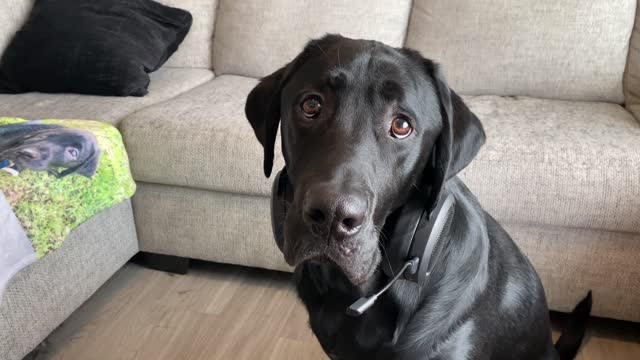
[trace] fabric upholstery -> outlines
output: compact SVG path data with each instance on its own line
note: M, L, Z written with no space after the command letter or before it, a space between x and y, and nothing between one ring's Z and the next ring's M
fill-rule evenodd
M492 96L483 96L468 99L471 110L482 120L487 136L487 143L463 174L462 178L479 198L482 205L500 220L535 224L624 231L640 233L640 130L640 125L623 107L613 104L542 100L527 98L504 98Z
M557 311L570 312L577 303L592 289L594 298L592 315L596 316L640 322L640 281L640 264L637 260L640 252L640 234L533 225L511 224L502 222L503 226L530 260L540 276L544 286L550 308Z
M129 155L134 179L140 181L250 194L267 194L271 186L262 171L262 149L244 115L245 97L257 83L255 79L227 75L223 75L170 101L150 107L129 116L122 121L121 130ZM277 145L276 168L284 165ZM189 150L185 151L185 144L189 144Z
M260 0L241 1L231 0L220 0L214 40L213 62L215 74L230 74L260 77L267 75L281 67L297 55L308 41L328 33L340 33L345 36L378 40L393 46L401 46L404 39L411 5L410 0L397 0L391 4L384 0L340 0L329 3L310 0L293 1L287 0L264 1Z
M70 94L54 94L32 93L13 95L0 95L0 116L9 116L30 119L55 118L62 119L66 118L79 119L97 119L117 125L121 118L139 109L171 98L212 79L214 74L209 70L199 69L162 68L156 72L151 74L151 82L148 95L142 98L132 97L106 97Z
M206 68L210 69L212 65L212 48L214 27L214 23L216 16L217 0L158 0L159 2L169 6L183 9L189 11L193 18L193 23L189 32L177 51L168 61L164 66L177 67L185 67Z
M16 33L23 24L28 16L30 11L33 6L34 0L3 0L1 5L0 30L0 57L4 52L4 51Z
M286 271L290 270L272 239L269 212L269 197L242 195L145 183L138 183L138 190L133 200L136 223L141 251L168 254L217 262L244 265Z
M640 122L640 104L632 104L634 105L629 105L629 110L635 115L636 119Z
M629 51L627 64L624 81L625 93L625 103L628 105L633 105L640 106L640 3L636 9L636 17L633 32L630 41ZM640 120L640 111L635 110L636 117Z
M132 215L131 203L127 201L120 204L99 214L73 231L60 249L44 259L33 264L17 274L9 285L0 304L0 360L20 360L44 339L49 333L59 325L78 307L87 299L115 272L138 251L136 233Z
M269 216L269 198L144 183L140 183L134 202L135 216L141 250L190 257L207 260L286 271L291 271L278 250L272 235ZM640 251L640 234L529 225L506 224L505 228L531 260L542 278L551 308L555 310L568 311L591 289L598 300L594 304L593 315L640 321L640 309L636 306L640 300L640 284L636 281L640 274L640 266L637 261L637 255ZM611 274L616 274L616 281L611 281Z
M519 222L623 231L640 232L640 156L640 123L620 105L612 104L484 96L465 99L484 124L488 140L463 177L487 209L501 219ZM236 193L267 196L270 192L270 182L262 173L262 149L244 115L245 97L256 83L253 79L225 75L174 99L136 113L123 120L121 128L130 157L134 179L141 181ZM284 164L277 144L275 170ZM190 143L190 151L183 150L186 143Z
M582 0L521 0L513 1L491 0L416 0L413 7L406 45L441 63L453 88L464 94L522 95L547 98L607 101L620 103L624 101L622 83L637 0L594 0L586 3Z

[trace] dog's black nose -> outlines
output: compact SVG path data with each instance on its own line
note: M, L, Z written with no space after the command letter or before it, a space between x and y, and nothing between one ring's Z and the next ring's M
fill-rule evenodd
M336 206L333 223L336 235L344 237L352 235L358 232L366 217L366 200L361 197L355 196L340 197Z
M355 235L360 229L367 215L367 202L366 197L355 192L341 193L336 192L324 186L309 188L304 204L304 217L305 221L313 233L321 237L326 237L330 232L337 240L341 240L347 237Z

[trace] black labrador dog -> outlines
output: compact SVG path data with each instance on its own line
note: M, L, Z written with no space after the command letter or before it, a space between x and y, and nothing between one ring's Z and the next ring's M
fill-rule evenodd
M262 80L247 97L246 115L264 149L264 171L268 177L272 169L276 135L281 121L282 147L289 178L293 187L293 199L284 221L284 241L282 248L286 261L296 267L294 276L299 296L308 310L311 328L325 351L333 359L567 359L575 356L584 332L584 322L590 311L590 295L576 310L577 317L554 349L552 341L545 294L537 273L506 232L479 204L476 199L456 176L475 156L486 138L480 121L448 86L438 66L412 49L390 47L376 41L354 40L335 35L328 35L308 44L301 53L287 65ZM384 225L387 219L411 197L421 196L429 207L444 192L456 198L455 211L438 264L424 283L397 282L361 317L345 315L345 309L360 297L374 293L390 280L379 266L385 261Z
M44 124L36 122L27 122L0 126L0 161L7 162L15 173L19 173L26 169L34 171L45 171L59 178L74 174L79 174L91 179L97 169L101 152L97 140L93 134L89 132L53 124Z

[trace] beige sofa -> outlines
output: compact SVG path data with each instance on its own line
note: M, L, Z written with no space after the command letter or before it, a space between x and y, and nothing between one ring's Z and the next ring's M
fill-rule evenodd
M138 250L198 259L289 271L272 239L268 211L270 181L262 176L262 152L243 113L245 97L260 77L270 73L292 58L309 39L330 32L361 38L376 39L395 46L410 46L442 64L452 87L461 94L486 127L487 144L462 176L487 210L503 224L532 261L542 277L551 308L565 312L590 288L594 293L594 315L640 322L640 69L640 24L637 0L510 0L361 0L311 1L161 0L193 12L194 27L176 54L152 78L150 93L146 98L108 98L88 96L36 94L0 95L0 116L98 119L117 125L123 134L138 187L132 210L127 202L104 213L75 231L72 239L51 257L25 270L12 283L0 308L0 359L19 359L42 339ZM25 17L31 0L4 0L3 9L8 15L0 19L0 53ZM276 166L282 166L282 156L276 154Z

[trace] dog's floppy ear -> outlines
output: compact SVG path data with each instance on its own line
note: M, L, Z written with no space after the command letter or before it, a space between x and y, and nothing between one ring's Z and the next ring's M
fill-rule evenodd
M424 170L422 183L428 191L429 203L434 205L446 181L457 174L471 162L485 141L485 134L481 122L470 110L463 101L460 96L450 89L439 66L427 59L422 59L425 70L434 82L439 100L443 123L441 131L434 145L428 162Z
M280 118L280 98L281 92L284 82L285 74L289 66L288 64L273 73L260 80L260 82L249 94L246 101L245 110L245 114L251 125L257 138L263 147L264 153L263 167L265 175L269 177L271 173L273 164L275 142Z
M100 152L97 148L91 156L76 169L76 173L84 176L90 179L95 173L99 164Z
M101 153L98 147L94 147L91 153L80 165L70 168L66 169L59 173L58 177L61 178L74 173L90 178L94 175L97 170L99 163L100 155Z
M281 115L280 103L282 90L290 78L302 64L316 52L320 52L326 56L325 50L322 49L343 40L340 35L328 34L320 39L309 41L301 53L286 65L270 75L263 78L260 82L249 94L246 101L245 110L245 114L251 125L256 136L262 145L264 150L264 173L268 178L272 172L274 153L274 147Z
M289 63L275 72L261 79L259 83L249 94L246 101L245 110L245 114L251 125L257 138L262 145L264 150L264 154L263 167L265 175L269 177L272 171L274 155L274 149L281 113L281 107L280 103L282 90L290 76L299 66L307 49Z

